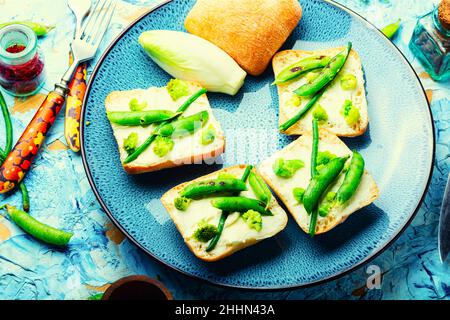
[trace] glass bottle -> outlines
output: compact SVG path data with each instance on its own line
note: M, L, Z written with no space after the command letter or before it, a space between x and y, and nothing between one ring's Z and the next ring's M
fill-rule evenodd
M15 96L28 96L33 94L40 90L45 81L44 62L43 56L38 48L38 43L36 34L32 29L26 26L15 24L0 29L0 85L9 93Z
M409 46L414 55L420 60L425 69L433 79L441 81L450 79L450 0L442 0L438 7L432 11L419 18L415 27Z

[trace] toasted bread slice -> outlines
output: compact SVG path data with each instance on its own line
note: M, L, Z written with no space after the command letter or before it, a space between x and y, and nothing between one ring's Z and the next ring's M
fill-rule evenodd
M224 152L225 144L225 140L224 135L219 123L214 117L206 95L202 95L193 103L189 107L182 115L187 116L206 110L209 112L209 119L202 129L191 135L179 138L173 138L174 142L174 148L162 158L154 153L152 145L148 148L134 161L123 166L127 173L136 174L155 171L187 164L200 163L204 160L217 157ZM176 101L172 100L165 87L152 87L148 89L139 89L128 91L116 91L109 94L105 101L105 105L106 111L130 111L129 106L130 99L137 99L140 103L147 102L147 107L143 110L149 110L154 109L176 111L190 96L181 97ZM131 127L123 126L112 123L111 125L117 142L122 164L128 155L123 145L123 141L133 132L137 132L139 139L138 145L141 145L151 134L157 125ZM213 142L207 145L202 145L201 141L202 131L211 125L213 126L216 132L216 136ZM194 83L189 83L190 91L190 95L202 88Z
M305 134L281 150L262 162L258 168L261 175L283 202L301 228L308 233L309 230L310 218L303 206L293 197L293 189L297 187L306 189L309 183L311 176L310 171L310 159L312 147L312 136L310 132ZM354 212L368 205L377 199L379 195L379 191L375 182L371 175L366 170L356 192L350 200L342 207L335 206L326 217L318 217L316 230L316 234L325 233L344 221ZM339 157L352 154L351 150L336 136L325 130L320 130L319 152L324 151L328 151ZM287 179L276 176L272 168L274 161L279 158L288 159L300 159L305 163L304 167L297 171L293 177ZM336 192L344 180L345 173L341 173L335 183L326 192L332 191Z
M318 102L326 111L328 116L328 121L322 124L322 127L327 129L338 136L351 137L362 135L366 130L369 122L368 115L366 95L364 85L364 77L360 58L356 51L352 50L343 68L326 90ZM296 106L291 102L294 95L296 95L292 92L307 82L307 73L288 82L277 85L279 97L279 124L281 125L296 115L307 103L311 99L308 97L302 97L300 106ZM289 50L280 52L273 58L273 69L276 76L283 70L296 62L309 56L323 55L332 57L346 48L340 47L324 50L311 51ZM293 135L299 135L312 130L312 108L303 118L286 131L286 134ZM358 123L353 126L349 126L341 112L342 107L346 100L351 100L354 106L359 109L360 119ZM357 84L356 89L350 90L343 90L340 84L341 77L347 74L351 74L355 76L357 80Z
M173 188L163 195L161 200L190 250L199 258L205 261L216 261L232 254L237 251L247 247L267 238L274 236L285 228L288 220L286 212L282 209L273 196L268 208L273 214L273 216L262 216L262 230L259 232L251 228L240 218L240 214L235 212L230 214L226 222L222 235L215 248L209 252L204 251L209 243L203 243L196 240L193 235L200 221L204 219L209 223L217 226L221 215L221 211L213 207L210 203L211 198L206 198L192 201L186 211L181 211L175 208L174 203L174 199L179 197L179 192L185 187L191 183L198 181L217 178L220 173L229 173L240 179L245 170L246 165L238 165L221 170L191 181L179 185ZM252 198L256 198L247 181L248 190L240 193L241 196Z

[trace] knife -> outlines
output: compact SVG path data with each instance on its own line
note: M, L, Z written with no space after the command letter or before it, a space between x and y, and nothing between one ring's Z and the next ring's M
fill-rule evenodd
M450 251L450 174L449 174L442 205L440 215L439 229L438 240L438 245L440 257L442 262L445 262L446 258L447 258Z

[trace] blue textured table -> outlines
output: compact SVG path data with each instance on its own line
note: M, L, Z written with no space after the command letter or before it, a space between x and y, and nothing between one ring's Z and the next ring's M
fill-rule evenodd
M215 287L183 276L161 265L141 252L114 227L98 204L85 175L80 155L72 153L65 144L63 133L64 117L59 117L35 163L34 169L26 178L32 202L32 215L42 221L55 226L73 228L75 235L67 251L60 251L46 246L30 238L5 218L0 218L0 299L84 299L93 294L102 292L115 280L131 274L144 274L162 279L176 299L416 299L450 299L450 267L440 263L437 248L437 233L439 210L450 165L450 83L434 83L412 55L407 45L418 16L431 10L436 0L340 0L339 2L359 13L379 27L401 18L403 22L403 27L394 42L411 62L419 75L430 99L437 133L436 161L432 181L424 203L412 224L390 248L369 264L380 267L383 275L380 289L367 289L366 284L368 276L367 265L337 280L318 286L300 290L273 292L249 292ZM59 79L68 62L68 46L73 33L73 19L65 0L0 0L0 21L33 19L57 27L40 44L46 58L48 79L47 84L40 94L27 99L15 99L8 96L7 101L13 116L15 138L19 137L45 95ZM120 3L102 49L124 28L158 1L152 0L127 0ZM0 195L0 203L20 203L20 195L16 194L7 199ZM4 145L4 127L0 123L0 145ZM59 17L52 16L52 12L61 13Z

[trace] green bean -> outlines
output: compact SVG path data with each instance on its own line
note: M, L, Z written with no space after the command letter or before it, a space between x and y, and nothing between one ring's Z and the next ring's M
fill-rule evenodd
M329 63L331 58L327 56L319 55L321 56L313 56L305 58L295 63L284 69L277 75L275 80L272 84L277 84L284 83L295 78L299 76L303 73L311 70L325 67Z
M241 196L237 196L233 197L220 197L212 199L211 202L212 206L221 210L231 212L245 212L249 210L253 210L259 212L261 215L270 216L273 214L268 210L267 210L262 202L258 200L245 197Z
M47 26L37 23L29 21L9 21L11 22L2 23L0 24L0 28L15 24L24 25L30 27L36 34L39 37L45 36L50 31L55 28L52 26Z
M180 192L180 196L186 198L195 199L217 193L228 192L239 192L247 190L246 184L242 181L238 179L228 178L220 178L222 179L205 180L193 183L187 186L182 190Z
M217 226L218 231L216 235L211 241L207 247L205 252L209 252L213 250L216 246L222 234L225 224L226 221L230 213L231 212L223 211L219 220L218 228ZM246 183L248 177L253 167L252 165L248 165L245 170L240 180L244 183Z
M26 186L22 181L19 185L22 195L22 203L23 209L25 212L29 212L30 208L30 201L28 191Z
M313 136L312 146L311 159L311 178L313 179L317 174L317 162L318 154L319 136L319 132L318 123L317 119L313 118L312 122ZM316 228L319 211L317 206L311 214L309 229L309 234L314 237Z
M249 182L249 184L255 194L256 197L261 201L266 204L266 210L269 206L272 195L271 191L270 190L265 182L259 175L252 171L250 174L248 178Z
M399 19L394 23L392 23L382 28L381 30L384 35L390 39L396 34L399 29L401 23L401 19Z
M108 112L107 116L110 122L120 125L125 126L143 126L168 120L174 118L177 114L171 111L165 110L150 110L148 111L119 112Z
M349 54L351 50L352 45L349 41L347 48L332 58L326 67L324 67L317 77L312 81L303 85L294 91L297 95L302 96L310 96L315 94L331 82L335 78L342 68L347 60Z
M13 131L10 114L6 103L3 96L0 91L0 105L4 119L6 132L6 139L5 154L6 152L5 159L7 155L11 151L12 147L13 139Z
M202 111L192 115L188 117L180 117L176 120L161 127L158 132L159 135L169 137L181 137L190 135L194 133L204 126L209 120L209 115L208 111Z
M298 112L295 116L284 123L279 127L281 132L285 132L302 118L316 103L321 97L326 88L325 86L323 89L313 96L309 102Z
M160 128L177 118L176 118L166 121L165 121L158 125L156 129L152 133L147 140L125 159L124 164L127 164L137 159L152 143L156 138L157 135ZM201 96L207 92L207 89L202 88L186 100L180 107L176 112L179 116L188 109L187 108Z
M7 205L0 207L0 209L6 208L8 214L13 221L22 229L33 237L46 243L58 246L63 246L67 245L73 235L72 233L66 232L49 226L38 221L25 212L20 210L13 206Z
M317 119L313 119L312 122L313 141L312 143L311 164L311 177L313 177L316 175L317 171L316 167L317 167L318 148L319 142L319 132L318 123Z
M347 171L343 182L336 194L336 199L339 204L343 204L347 202L355 193L361 181L364 171L365 163L363 157L357 151L353 151L353 155L351 160L350 165Z
M220 238L222 233L227 219L229 215L229 212L223 211L221 215L217 229L217 233L215 237L213 238L209 244L206 249L206 252L209 252L213 250L216 246Z
M303 199L303 203L305 208L308 213L312 213L317 207L319 201L321 197L326 190L331 184L338 176L341 172L349 156L344 156L346 157L336 158L332 160L319 171L311 180L304 195Z

